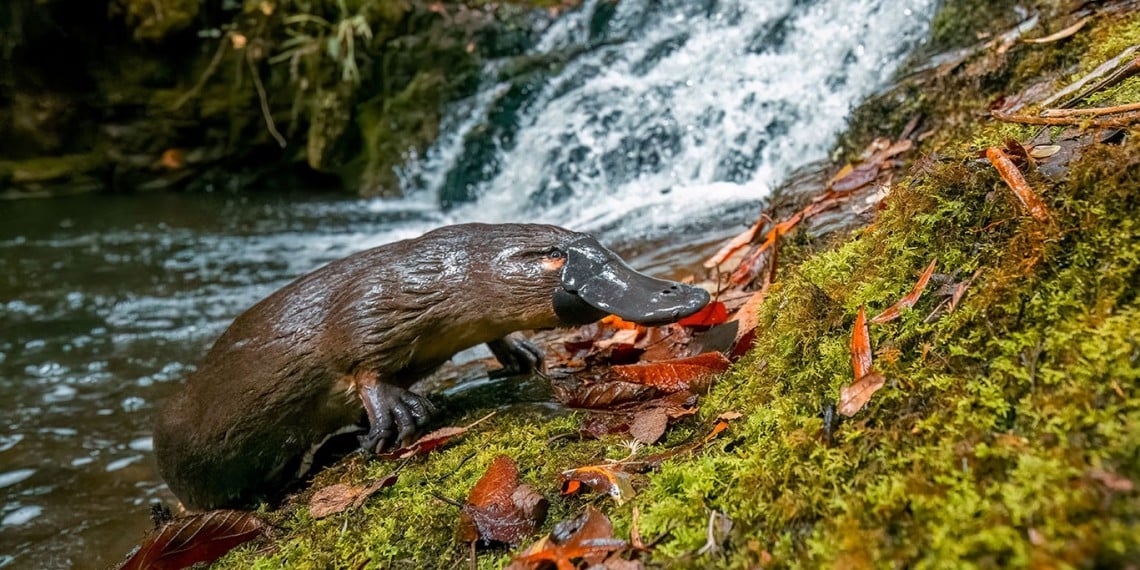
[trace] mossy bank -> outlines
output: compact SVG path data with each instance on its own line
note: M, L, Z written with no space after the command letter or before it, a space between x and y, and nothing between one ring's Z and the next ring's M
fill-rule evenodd
M329 568L454 567L464 565L469 550L454 537L460 513L438 496L462 500L496 454L514 457L525 481L552 499L545 530L594 502L614 519L618 536L628 537L636 508L641 537L660 540L644 558L649 565L676 567L1123 567L1140 559L1140 291L1140 135L1135 126L1105 136L1049 176L1029 166L1026 177L1050 210L1044 223L1026 215L995 170L977 152L1011 138L1028 142L1040 128L997 122L988 113L989 104L1039 84L1054 92L1131 45L1140 44L1140 14L1106 9L1070 38L1042 44L1020 43L974 52L953 68L922 74L861 108L844 148L861 148L872 135L892 136L915 115L927 133L906 176L896 179L874 224L843 236L795 235L782 252L779 274L760 311L755 346L702 400L699 414L670 429L664 442L638 451L642 456L704 436L717 415L731 410L744 414L722 435L694 456L678 457L634 481L638 496L623 505L595 496L558 497L559 471L627 456L631 450L617 438L588 441L554 437L577 431L577 415L547 416L539 405L515 405L444 449L402 466L397 484L371 498L361 509L315 521L308 514L305 495L268 517L278 528L270 541L241 548L217 564L222 568ZM859 307L878 313L906 293L931 259L937 275L915 307L894 322L870 327L876 365L888 381L855 417L828 426L826 409L851 380L850 332ZM948 2L935 30L948 49L992 37L1018 22L1011 2L989 7L997 20L946 21L978 2ZM397 465L353 459L321 474L314 487L336 481L358 482L383 477ZM1066 6L1038 1L1039 23L1027 35L1039 38L1073 23ZM1098 104L1135 102L1138 78L1097 94ZM511 556L505 549L480 552L479 568L501 567ZM475 404L451 424L482 416L490 405ZM948 311L949 292L969 280L959 305ZM709 549L710 517L715 511L732 523L717 526ZM1062 138L1065 129L1052 128L1043 135Z

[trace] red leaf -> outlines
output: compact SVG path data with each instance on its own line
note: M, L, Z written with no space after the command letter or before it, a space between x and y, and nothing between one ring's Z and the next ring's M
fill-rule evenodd
M137 550L120 566L118 570L151 570L182 569L197 563L211 563L238 546L263 534L268 526L261 520L249 512L226 510L216 510L171 520L147 536Z
M870 320L871 323L879 324L891 321L901 316L901 310L912 308L918 300L932 275L936 264L936 259L930 262L930 263L915 285L910 293L902 298L892 306Z
M723 302L717 301L712 301L698 312L682 319L677 323L683 326L704 327L712 326L723 323L727 320L727 310Z
M619 366L615 366L610 369L610 374L617 379L650 386L663 392L670 393L686 390L700 392L709 385L714 376L728 369L730 362L724 355L718 352L708 352L693 357L656 362Z
M509 457L500 454L493 461L483 476L472 489L462 510L458 534L461 540L471 543L480 538L487 542L501 542L515 547L524 536L532 534L545 517L548 504L545 498L526 485L519 485L517 464Z
M872 356L868 329L865 318L865 312L862 306L857 315L854 327L851 345L852 364L854 373L854 377L856 381L869 373L872 367Z

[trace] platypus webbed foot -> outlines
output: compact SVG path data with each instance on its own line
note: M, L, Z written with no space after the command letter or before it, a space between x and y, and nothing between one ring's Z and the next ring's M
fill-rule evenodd
M435 411L434 405L427 399L406 389L376 381L376 382L358 386L358 392L364 405L370 424L368 434L358 437L362 449L368 452L379 453L391 446L403 444L415 433L417 426L423 425Z
M488 376L492 378L498 378L516 375L527 374L536 371L543 372L545 368L545 357L543 351L533 343L517 335L509 335L486 344L503 367L499 369L489 371Z

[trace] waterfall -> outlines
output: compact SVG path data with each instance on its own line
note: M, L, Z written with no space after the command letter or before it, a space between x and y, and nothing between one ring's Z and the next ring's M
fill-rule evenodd
M479 93L449 110L441 139L402 173L407 194L438 201L448 208L447 221L544 221L602 234L611 239L645 239L716 220L762 199L796 167L825 157L855 104L887 84L902 61L926 35L937 0L702 0L588 0L581 8L554 21L525 58L488 64Z

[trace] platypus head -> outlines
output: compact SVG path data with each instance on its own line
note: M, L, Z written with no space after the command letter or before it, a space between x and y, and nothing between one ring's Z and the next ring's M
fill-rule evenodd
M629 321L649 325L671 323L697 312L710 301L710 294L703 289L671 281L654 278L634 270L617 255L589 235L550 225L524 224L502 224L479 228L489 244L498 240L492 273L500 279L510 281L516 295L512 303L516 309L523 310L539 305L562 326L586 324L612 314Z

